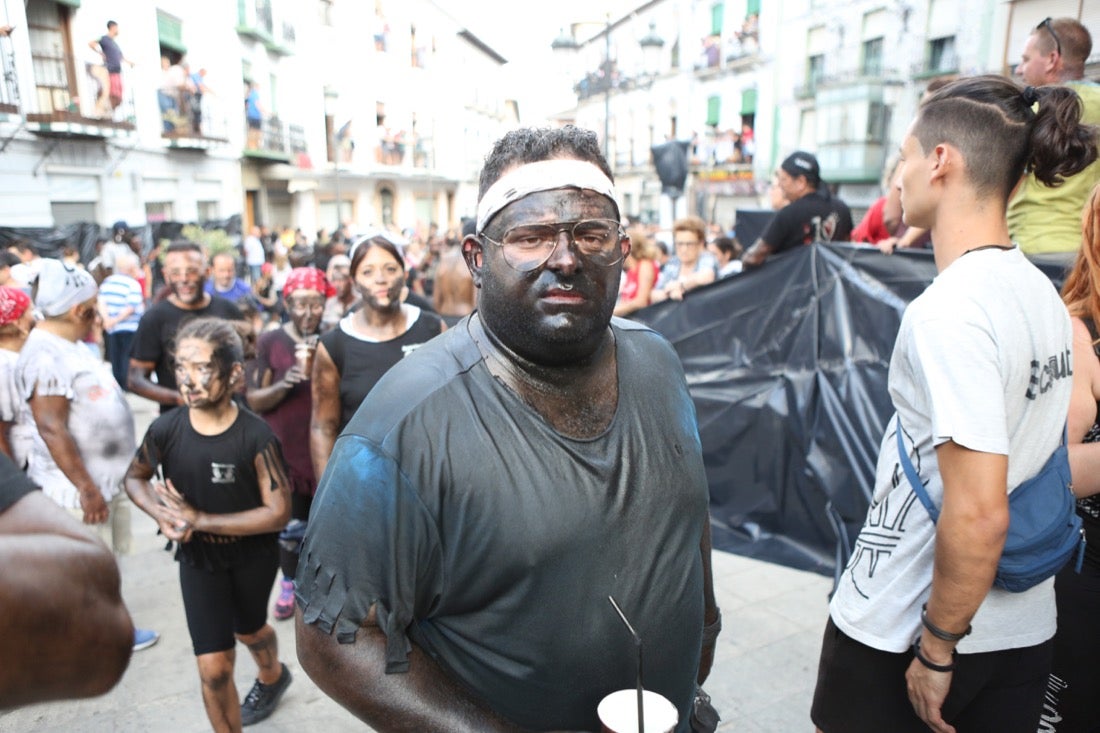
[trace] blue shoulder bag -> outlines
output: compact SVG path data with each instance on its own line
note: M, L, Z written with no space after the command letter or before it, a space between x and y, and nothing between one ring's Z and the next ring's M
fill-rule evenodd
M1034 477L1022 483L1008 495L1009 502L1010 524L993 585L1011 592L1025 591L1059 572L1076 553L1075 570L1080 573L1085 547L1085 539L1081 518L1076 514L1067 449L1067 432L1064 426L1061 444ZM905 450L899 416L896 423L897 446L899 461L914 491L935 524L940 512L932 502Z

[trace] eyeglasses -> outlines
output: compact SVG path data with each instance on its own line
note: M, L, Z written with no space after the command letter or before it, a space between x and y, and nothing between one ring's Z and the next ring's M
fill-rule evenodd
M1036 30L1045 28L1055 42L1057 53L1061 55L1062 51L1060 39L1054 30L1051 17L1047 17L1036 26Z
M498 242L482 232L482 237L500 247L506 263L518 272L530 272L544 265L550 258L560 242L562 232L566 234L568 243L574 245L579 253L595 264L602 266L612 266L621 261L624 255L619 245L625 233L619 222L608 219L587 219L574 222L560 222L514 226L507 230Z

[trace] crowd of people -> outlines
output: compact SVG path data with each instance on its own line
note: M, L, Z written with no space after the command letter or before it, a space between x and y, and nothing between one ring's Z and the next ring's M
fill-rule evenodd
M924 97L869 217L855 228L848 207L828 190L815 156L796 150L775 171L776 215L749 248L696 216L677 219L663 248L646 228L626 225L596 134L573 127L513 130L495 143L481 173L476 214L462 232L409 242L389 232L319 234L313 246L297 233L249 229L236 250L211 253L193 241L172 241L150 262L121 221L103 242L93 268L15 248L0 263L0 533L54 536L55 569L44 551L21 556L41 580L36 590L22 568L1 581L61 620L70 612L44 591L79 582L101 631L64 653L98 655L86 677L0 674L0 706L104 691L120 676L130 653L156 642L155 632L134 628L119 597L117 568L73 521L93 527L116 554L128 551L132 501L176 547L180 588L207 717L216 731L235 731L271 716L292 680L268 616L268 597L277 582L276 619L294 618L301 668L328 694L377 730L595 730L602 697L644 682L678 711L677 733L716 729L717 719L704 691L722 622L711 579L707 482L693 404L676 353L662 336L622 316L753 269L794 246L866 236L885 252L925 239L931 247L939 276L904 312L886 385L896 412L885 427L868 516L830 603L811 714L818 731L1089 731L1100 719L1095 624L1100 538L1100 422L1100 181L1092 180L1099 140L1075 89L1066 84L1019 85L1001 76L974 76L948 83ZM993 585L1009 524L1011 490L1038 472L1064 439L1088 546L1082 561L1022 592ZM1079 196L1084 181L1089 192L1076 211L1077 257L1060 296L1024 254L1037 227L1011 215L1019 197ZM1031 32L1021 73L1067 68L1088 55L1075 21L1047 19ZM248 647L259 674L242 702L233 681L237 641ZM138 441L125 390L159 404L161 413ZM83 554L90 571L77 582L63 563ZM21 617L4 605L4 632L16 638ZM645 668L634 642L645 638Z

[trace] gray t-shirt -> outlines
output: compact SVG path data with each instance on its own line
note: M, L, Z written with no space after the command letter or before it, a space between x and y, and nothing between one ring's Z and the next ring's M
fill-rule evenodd
M371 604L378 603L378 624L387 637L387 672L407 671L410 638L502 716L530 729L599 729L596 706L604 694L635 685L636 653L633 642L607 599L614 596L643 638L646 687L666 695L680 711L680 731L686 731L699 658L703 620L703 577L699 544L707 512L707 489L694 411L678 359L666 340L641 326L615 318L619 383L618 411L606 433L588 441L564 437L490 374L465 321L409 356L378 383L338 441L313 506L298 575L298 594L305 620L351 644Z

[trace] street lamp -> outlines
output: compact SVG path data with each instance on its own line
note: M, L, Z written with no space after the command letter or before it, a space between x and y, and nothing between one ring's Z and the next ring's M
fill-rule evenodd
M601 65L604 70L604 132L603 136L604 150L604 156L611 167L611 160L609 134L610 106L612 82L610 35L612 26L609 13L603 22L604 28L604 57ZM572 24L568 33L563 28L559 36L551 45L552 50L559 53L572 55L580 46L575 38L576 28L581 25L595 25L597 21L583 21Z
M326 119L326 130L328 141L328 146L333 158L333 177L335 196L336 225L333 232L339 232L342 225L341 214L341 199L339 173L340 155L336 142L335 118L329 116L334 113L334 108L339 96L338 92L327 84L324 88L324 111ZM330 113L330 103L332 111Z
M612 22L608 14L603 22L604 52L601 67L604 71L603 85L604 99L604 153L609 165L612 165L611 158L609 130L611 96L613 84L611 50L611 38ZM660 54L665 42L656 32L656 21L650 20L648 34L639 41L642 51L646 76L655 77L659 68ZM572 24L568 31L564 28L551 45L552 50L562 55L571 54L581 48L575 37L576 27L583 25L594 25L600 22L583 21Z

